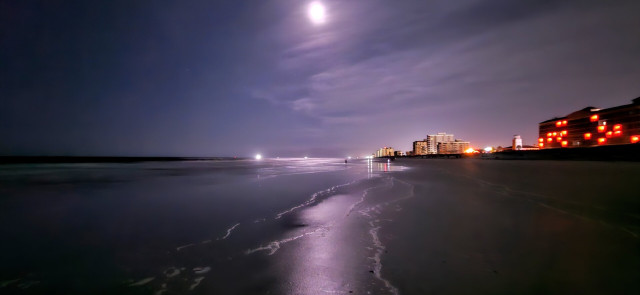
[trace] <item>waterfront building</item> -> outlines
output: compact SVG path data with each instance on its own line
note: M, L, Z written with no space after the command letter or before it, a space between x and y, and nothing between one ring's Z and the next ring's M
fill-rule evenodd
M437 154L438 152L438 144L441 143L450 142L454 142L454 134L438 133L435 135L427 135L427 137L425 140L427 143L427 154Z
M394 152L393 148L389 147L383 147L376 151L375 157L389 157L394 156Z
M515 150L522 150L523 146L521 136L519 135L514 135L514 137L512 141L512 149Z
M556 148L587 147L595 146L628 144L640 142L640 97L632 100L632 104L613 107L605 109L600 109L593 107L588 107L574 112L564 117L556 118L539 123L539 133L538 144L541 149Z
M452 141L440 142L438 143L437 152L439 154L461 154L465 152L470 146L470 142L458 140L454 140L456 141Z
M427 141L425 140L421 141L414 141L413 144L413 149L412 154L415 155L425 155L428 153L427 150Z

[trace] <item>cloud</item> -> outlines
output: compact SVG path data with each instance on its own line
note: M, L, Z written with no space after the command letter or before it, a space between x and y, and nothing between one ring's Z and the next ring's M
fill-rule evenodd
M290 79L261 90L269 94L273 103L285 105L291 110L320 120L323 124L352 125L356 123L369 124L374 120L389 122L396 127L427 117L444 118L466 114L461 118L468 124L481 115L492 117L504 115L495 110L510 108L514 112L525 112L529 109L546 107L562 102L578 106L590 104L589 98L603 100L595 94L618 88L633 92L632 80L640 78L637 69L640 65L636 55L640 47L639 38L629 38L640 23L630 12L634 2L621 2L615 5L592 2L516 1L491 0L487 1L469 1L453 5L437 1L432 5L402 2L398 8L386 14L375 14L369 19L349 18L327 32L312 34L287 48L281 58L279 72ZM533 126L551 114L541 111L527 123ZM474 108L479 110L472 113L465 111Z

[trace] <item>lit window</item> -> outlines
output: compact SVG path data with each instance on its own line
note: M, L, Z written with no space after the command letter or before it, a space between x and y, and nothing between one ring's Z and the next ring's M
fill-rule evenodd
M539 145L540 148L543 148L544 147L544 143L540 142Z
M605 144L606 142L606 138L598 138L598 144Z
M593 122L594 122L598 121L599 117L598 115L593 115L590 117L590 121Z
M611 138L613 136L613 132L611 131L609 131L605 133L606 138Z
M557 121L556 124L557 128L558 127L562 126L562 121Z
M622 131L620 130L616 130L618 131L614 131L613 136L620 136L622 135Z
M556 140L557 142L561 142L562 141L562 137L557 137Z
M540 142L544 142L544 139L543 138L539 138L538 142L539 141Z
M630 137L630 139L631 143L636 143L640 142L640 135L634 135Z
M597 127L598 132L601 133L605 132L606 130L606 125L601 125Z
M567 130L564 130L561 132L562 136L566 136L568 134Z
M550 131L548 134L547 132L547 137L551 137L552 135L552 134Z
M557 136L557 132L553 132L552 134L553 136Z
M622 130L622 125L620 124L616 124L613 126L613 130L615 131Z
M584 139L586 140L590 140L592 136L592 134L590 133L585 133L584 135Z
M547 142L549 142L549 143L553 141L553 138L549 137L548 139L547 137Z
M565 126L569 123L568 122L567 120L563 120L562 123L563 126Z
M562 147L567 147L568 145L568 141L562 141L561 144Z

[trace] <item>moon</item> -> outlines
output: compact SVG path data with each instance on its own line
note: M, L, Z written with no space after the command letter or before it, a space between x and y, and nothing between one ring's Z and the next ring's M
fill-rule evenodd
M316 1L311 3L310 3L308 7L308 16L311 22L317 25L322 24L326 21L326 11L325 6L320 2Z

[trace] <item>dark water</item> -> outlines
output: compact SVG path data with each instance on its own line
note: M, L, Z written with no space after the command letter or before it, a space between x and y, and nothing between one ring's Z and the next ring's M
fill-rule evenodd
M76 164L0 166L0 293L5 294L562 294L636 294L640 287L640 200L638 191L639 163L611 162L456 160L400 160L389 162L354 160L345 165L342 159L286 159L255 161L160 162L135 164Z

